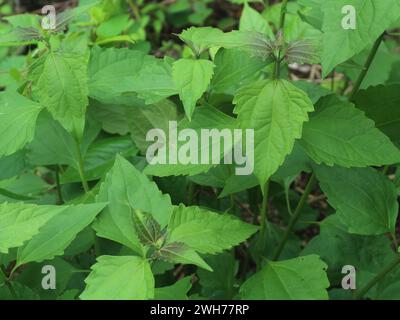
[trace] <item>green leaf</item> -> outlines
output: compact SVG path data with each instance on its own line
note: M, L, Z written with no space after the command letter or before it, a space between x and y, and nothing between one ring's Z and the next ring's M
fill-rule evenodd
M100 204L92 204L72 206L52 218L41 228L39 233L21 247L18 250L16 266L18 266L33 261L39 262L51 259L58 255L62 255L66 247L72 242L76 235L92 222L96 216L105 206L105 204L98 203Z
M128 134L130 130L128 126L130 118L133 118L133 115L136 115L136 111L146 106L145 103L137 98L134 93L129 94L121 96L115 99L113 98L109 101L103 103L93 100L90 101L90 104L88 109L88 113L93 116L102 124L102 128L105 132L113 134L126 135ZM124 100L123 101L110 102L112 100ZM126 99L129 99L129 103L124 103ZM138 105L136 108L136 103Z
M156 103L178 93L173 81L172 72L172 67L170 59L165 58L163 59L159 59L152 56L146 56L139 71L134 74L131 79L131 91L136 92L139 98L143 99L148 104Z
M222 198L234 193L237 193L245 190L250 189L258 185L258 181L256 177L252 174L253 175L239 175L233 174L227 179L222 191L219 196L219 198Z
M321 4L324 17L322 29L323 33L323 50L322 55L323 77L326 77L332 70L337 65L344 62L362 51L369 46L395 21L400 17L400 4L398 0L388 0L384 1L378 0L339 0L335 1L323 2ZM342 13L342 8L348 4L354 7L356 15L356 24L355 29L344 29L342 26L342 19L346 20L346 15Z
M31 14L25 13L27 14L19 14L6 17L2 18L5 20L13 27L17 27L28 28L32 27L33 28L40 28L40 16L36 14Z
M240 288L240 294L243 299L282 300L324 300L329 298L326 290L329 286L329 282L326 273L327 265L316 255L310 255L293 259L275 262L270 261L258 272L247 280Z
M66 207L58 206L42 206L19 203L4 203L0 205L0 253L7 253L9 248L12 248L20 246L26 241L30 239L34 236L39 233L39 229L47 223L52 218L63 211Z
M44 111L38 117L34 140L28 145L27 159L28 157L29 162L35 165L69 165L78 168L77 157L76 143L71 135L63 128L59 122L54 120L48 112Z
M145 154L148 147L153 143L146 140L147 134L150 130L155 128L163 130L167 136L170 121L178 121L178 115L177 106L172 101L164 100L151 105L130 107L130 109L127 121L128 129L137 147Z
M350 103L341 101L334 96L329 96L321 99L317 106L316 111L310 118L310 121L304 125L302 138L300 143L307 153L315 162L330 165L335 164L346 167L362 167L367 166L392 164L400 161L400 152L386 136L376 128L374 122L365 116L363 112L357 109Z
M0 63L0 71L1 69L0 78L0 87L4 87L8 90L13 89L17 89L21 82L27 58L25 56L21 56L12 56L4 57Z
M193 50L195 54L199 55L206 50L216 45L214 41L223 35L222 31L218 29L210 27L202 27L200 28L192 27L185 30L179 35L178 35L180 39L184 42Z
M191 282L191 278L192 277L188 276L179 280L175 283L172 285L164 287L156 288L155 291L155 295L154 299L157 300L188 300L187 292L190 290L192 286Z
M292 150L296 139L301 137L303 122L308 121L308 112L313 111L313 106L310 100L304 92L285 80L263 80L242 88L237 93L234 99L234 103L236 104L235 111L238 115L238 120L242 129L255 129L255 141L254 145L255 159L255 167L254 172L262 186L268 179L279 167L284 162L285 158Z
M96 30L96 33L98 37L102 38L106 38L116 36L120 34L129 26L129 22L130 18L129 14L122 14L110 18L110 19L100 24Z
M274 37L273 32L267 21L263 17L262 15L252 8L246 3L245 3L240 20L240 24L239 31L247 31L263 33L273 40Z
M83 300L145 300L154 298L154 278L148 261L142 258L134 256L102 256L97 259L97 263L92 266L92 271L85 281L87 285L80 297Z
M396 58L396 56L393 52L392 53L385 42L379 48L369 68L367 73L362 82L360 89L366 89L371 86L375 86L381 84L386 83L389 79L393 64ZM353 57L351 60L335 69L337 72L346 74L351 80L354 84L362 71L363 66L367 60L369 55L372 48L372 44L364 50L359 54Z
M34 140L27 147L28 150L27 155L30 163L36 165L69 165L77 169L79 168L79 160L77 143L73 136L67 132L59 122L54 120L48 112L44 111L39 115ZM80 146L81 152L83 156L85 155L89 146L97 136L101 128L99 123L90 119L88 119L84 134Z
M219 147L220 151L218 162L213 160L213 154L212 150L218 149L217 145L221 142L222 139L218 137L216 139L207 137L206 142L202 139L202 143L198 143L196 151L197 151L197 163L190 162L187 164L183 164L179 163L175 164L169 163L168 157L170 145L167 145L167 163L162 162L159 154L154 158L154 162L152 162L145 168L144 173L150 175L165 177L163 176L195 175L206 171L220 163L220 159L224 157L224 148ZM236 119L228 116L215 108L207 106L196 108L192 121L190 121L186 118L179 122L177 132L180 132L185 129L192 129L196 132L198 137L201 137L201 131L206 129L210 130L214 129L218 130L229 129L233 134L233 130L237 127ZM201 156L208 146L209 149L207 161L201 161ZM177 146L177 150L187 143L187 141L178 141Z
M294 81L293 84L300 89L307 93L309 97L313 104L316 104L322 96L323 97L332 94L332 91L322 86L312 82L308 82L304 80L299 80L301 81Z
M122 94L122 93L132 91L132 76L139 71L144 61L145 54L141 51L137 51L124 48L122 49L112 48L102 49L98 47L93 47L88 69L89 77L89 81L88 83L90 96L100 101L108 100L111 97L115 97Z
M233 298L237 290L235 285L236 281L236 277L239 267L239 263L235 259L233 251L229 252L224 252L221 254L207 256L205 259L214 271L212 272L200 269L195 273L199 276L202 294L210 299L224 300L228 300Z
M63 292L64 292L71 279L76 273L78 269L68 262L61 258L56 258L51 260L45 261L41 263L30 263L23 266L23 272L18 274L18 282L30 288L39 294L42 300L55 300ZM44 289L42 283L43 277L46 275L42 273L42 268L47 265L50 265L54 267L56 271L55 284L56 285L55 289L49 290Z
M395 186L390 180L382 174L371 168L348 168L319 166L315 170L322 189L327 196L329 204L336 209L337 213L341 220L348 228L348 232L363 235L377 235L389 232L394 232L398 213L398 209L397 194Z
M228 93L233 95L237 89L257 79L260 75L261 71L265 65L265 61L256 57L250 57L247 53L240 50L232 49L220 49L217 53L214 60L216 67L211 83L211 92L216 93Z
M189 264L198 266L209 271L213 271L209 265L201 258L195 250L183 243L175 242L170 242L163 246L160 250L156 252L156 257L163 260L173 263Z
M9 290L8 286L0 286L0 300L39 300L40 298L38 294L28 287L17 282L13 281L14 282L11 282L12 291Z
M346 227L340 220L338 215L332 215L323 220L320 226L321 230L319 235L313 238L302 252L302 255L317 254L328 264L328 273L332 286L339 285L343 277L342 270L343 266L348 265L354 266L357 271L357 287L359 288L365 285L365 282L377 274L394 259L395 254L391 247L390 239L386 235L376 236L364 236L349 234Z
M26 165L26 152L25 150L21 150L9 156L3 157L0 158L0 180L11 178L18 175L25 169Z
M256 226L245 223L238 219L236 219L229 215L222 215L196 207L186 207L181 205L175 209L168 225L169 237L169 241L176 242L182 242L186 244L190 247L201 253L207 253L216 254L239 244L247 239L259 229Z
M377 128L387 135L397 146L400 146L400 132L398 129L400 126L400 100L399 96L400 88L400 84L395 84L387 86L380 85L375 87L371 87L366 90L360 90L355 99L355 104L357 108L365 112L366 116L374 121Z
M0 47L19 46L25 46L27 45L36 44L40 36L39 32L35 28L29 27L30 28L22 27L13 27L9 32L5 33L0 33Z
M88 55L85 53L79 53L63 51L50 51L44 63L43 71L38 80L37 87L40 103L48 109L55 119L59 121L64 127L68 131L74 135L78 140L82 137L84 129L86 108L88 104L87 66L88 62Z
M182 100L187 117L191 119L195 107L198 99L200 99L203 94L207 89L211 81L213 74L214 64L210 61L202 59L195 60L193 59L180 59L173 64L172 73L174 82L179 92L180 99Z
M21 175L8 180L0 181L0 188L8 190L0 196L0 202L19 202L12 199L22 200L23 196L25 201L39 201L36 199L44 195L42 194L48 191L53 187L37 175L31 172L21 174ZM13 194L6 194L11 192ZM17 199L19 197L22 199Z
M21 149L32 140L34 136L37 117L42 109L40 105L24 97L16 92L8 91L0 95L0 133L1 137L0 146L0 157L10 155Z
M116 137L108 138L96 141L89 148L84 158L85 177L87 181L96 180L104 176L109 170L113 166L116 154L120 154L124 156L134 156L138 151L134 145L132 139L128 136L118 136ZM70 166L61 177L61 183L80 182L80 176L78 171Z
M151 214L156 221L163 227L165 227L172 212L172 207L169 196L161 193L154 182L152 182L125 159L118 155L116 158L114 166L107 175L101 187L97 200L99 202L109 202L109 204L95 222L93 226L99 236L121 243L136 251L137 253L142 254L143 248L139 240L135 227L135 223L133 213L133 209L138 209Z

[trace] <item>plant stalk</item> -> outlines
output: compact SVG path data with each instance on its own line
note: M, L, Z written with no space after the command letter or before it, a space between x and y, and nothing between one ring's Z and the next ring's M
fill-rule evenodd
M55 171L56 180L57 198L58 198L56 203L60 205L64 203L63 197L62 195L60 179L59 168L60 167L56 166Z
M354 298L355 299L362 299L365 294L373 287L383 279L386 275L392 271L399 265L400 265L400 255L397 255L395 259L388 265L378 274L362 288L355 293Z
M139 10L137 6L134 2L133 0L128 0L128 4L131 9L136 20L140 20L140 14Z
M11 283L7 280L5 283L10 292L14 299L14 300L18 300L18 296L15 291Z
M278 260L283 250L292 231L294 227L301 215L302 210L305 204L310 193L315 185L316 181L316 176L314 172L309 179L309 180L297 206L293 214L290 219L289 223L285 231L284 235L279 243L272 260Z
M359 90L367 74L372 63L381 44L383 40L385 33L382 33L378 39L375 42L371 50L362 70L356 81L354 85L351 93L349 97L349 102L353 102L355 97Z
M278 31L278 35L280 32L282 39L283 42L284 38L284 31L285 19L287 8L288 0L283 0L281 7L280 15L280 19ZM278 57L275 57L274 71L273 75L273 79L279 79L280 77L280 65L282 60L281 56L281 52L279 50L278 55Z
M7 287L14 299L14 300L18 300L18 297L11 283L10 284L10 279L8 278L7 277L1 266L0 267L0 278L4 283L6 287Z
M287 8L288 0L283 0L282 3L280 14L280 17L279 30L282 30L283 33L284 23L285 25L285 19Z
M264 238L266 227L266 222L268 210L268 205L269 185L269 179L265 184L263 188L263 198L262 205L260 213L260 239L263 240Z
M85 177L84 166L84 162L80 146L80 145L77 141L76 146L77 146L78 166L79 174L81 179L82 185L86 195L87 194L91 191L90 190L88 184L88 183ZM92 229L95 256L97 257L101 255L101 250L99 240L97 236L95 231Z
M194 201L196 190L196 186L194 182L189 182L188 193L188 195L187 202L189 206L194 205Z
M262 189L263 193L262 205L260 211L260 229L256 245L257 249L257 251L262 252L263 252L265 248L265 244L264 239L265 241L266 224L268 209L269 184L269 180L267 180ZM257 270L260 270L262 262L262 254L256 262L255 260L256 264Z
M82 185L84 190L86 194L89 193L90 190L85 176L84 169L84 162L80 146L80 145L77 141L76 145L76 149L78 158L78 169Z

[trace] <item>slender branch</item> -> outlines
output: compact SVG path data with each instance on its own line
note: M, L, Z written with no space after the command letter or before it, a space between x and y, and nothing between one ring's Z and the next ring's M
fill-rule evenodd
M400 265L400 255L397 255L396 258L379 273L372 279L362 288L355 293L354 298L355 299L362 299L365 294L373 287L383 279L386 275L392 271L399 265Z
M56 166L55 171L56 180L57 198L58 198L57 203L61 205L62 204L64 203L63 197L62 195L60 179L59 168L60 167Z
M99 238L98 238L96 233L94 229L92 229L92 233L94 245L94 252L96 257L99 257L101 254L101 248Z
M349 97L349 101L354 101L354 99L360 88L367 74L372 63L381 44L383 40L385 33L384 33L380 35L380 36L375 42L371 50L362 70L356 81L354 85L351 93Z
M310 177L304 192L301 197L299 202L289 222L288 226L285 231L284 235L279 243L272 260L277 260L280 256L292 231L294 227L301 215L302 211L303 208L306 202L308 197L314 186L316 181L316 176L314 172Z
M268 205L269 185L269 181L267 181L264 186L263 189L263 198L262 205L260 213L260 238L263 239L265 234L266 222L267 215L268 211Z
M17 295L11 282L7 280L5 283L14 299L17 300L18 300L18 295Z
M139 10L137 6L134 2L133 0L128 0L127 2L131 9L136 20L140 20L140 14Z
M15 300L18 300L18 297L12 285L9 278L7 278L7 277L0 264L0 280L2 280L8 289Z
M84 162L80 146L80 145L77 141L76 145L76 149L78 158L78 169L82 185L85 192L85 193L89 193L90 190L85 176L84 169Z
M230 196L230 211L234 214L236 214L235 197L235 196L236 195L232 194Z
M260 229L256 246L257 246L257 251L259 252L263 252L265 248L265 242L266 222L268 210L268 208L269 184L270 186L269 180L267 180L267 181L264 185L262 190L263 196L262 204L260 212ZM257 269L258 271L261 267L262 263L262 255L260 255L258 260L256 261Z
M389 165L385 165L383 168L382 173L385 175L387 175L388 171L389 171L390 167Z
M194 205L194 201L196 190L196 186L194 182L190 181L189 183L187 199L187 202L189 206L192 205Z
M280 56L280 52L279 50L278 57L275 57L276 59L274 66L273 77L273 79L279 79L280 77L280 71L281 61Z
M331 85L331 91L333 91L334 93L335 89L335 70L334 68L332 72Z
M279 30L283 30L281 31L283 32L285 22L285 18L287 9L287 6L288 0L283 0L281 7L280 15L280 19Z
M278 41L284 41L284 31L285 19L287 8L287 6L288 0L283 0L282 5L281 3L280 20L279 24L278 33L279 37L282 37L282 39ZM273 73L273 79L279 79L280 77L280 66L282 61L280 48L277 57L275 57L275 61Z
M1 263L0 265L0 280L5 282L7 279L6 275L3 270L1 266Z

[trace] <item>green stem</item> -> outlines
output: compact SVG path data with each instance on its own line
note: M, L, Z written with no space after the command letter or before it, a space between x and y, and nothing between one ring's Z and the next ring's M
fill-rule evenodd
M15 300L18 300L18 297L11 283L9 278L7 278L7 277L0 264L0 278L4 283L7 287L11 294Z
M235 197L235 196L236 195L232 194L230 196L230 211L234 214L236 214Z
M264 252L265 248L265 240L266 224L268 209L269 184L269 179L264 185L262 190L263 192L263 197L262 204L260 212L260 231L258 237L258 239L256 245L257 251L261 253ZM256 263L257 270L260 270L262 265L262 253L257 260Z
M266 226L266 222L268 210L268 205L269 185L269 181L267 181L264 186L263 189L263 198L262 205L260 213L260 239L263 241L265 233Z
M282 43L284 40L284 31L285 19L287 8L288 0L283 0L282 5L281 3L280 20L279 24L278 33L282 38ZM282 59L281 56L281 51L279 51L275 61L273 77L273 79L279 79L280 77L280 67Z
M137 6L133 1L134 0L128 0L128 4L130 7L131 8L136 20L140 20L140 15L139 10Z
M380 35L380 36L375 42L371 50L362 70L354 85L351 93L349 97L349 101L353 102L355 97L359 90L362 84L362 83L366 76L372 63L381 44L383 40L385 33L384 33Z
M78 168L80 177L85 194L88 194L90 191L87 181L85 177L84 166L84 162L80 146L81 145L77 142L76 144L77 148L78 164ZM93 238L95 255L96 257L100 255L101 255L99 240L94 230L93 231Z
M58 199L57 202L60 205L64 203L64 202L61 189L60 176L59 172L59 168L58 165L55 169L56 182L57 196Z
M196 186L194 182L189 182L188 195L188 197L187 202L189 206L194 204L194 199L196 190Z
M388 171L389 171L390 167L389 165L385 165L382 171L383 174L386 175L387 175Z
M395 259L388 265L378 274L372 279L361 289L356 292L354 296L354 299L362 299L365 294L373 287L383 279L386 275L392 271L399 265L400 265L400 255L397 255Z
M280 16L279 30L282 30L283 33L284 23L285 25L285 19L287 8L288 0L283 0L282 3L281 7Z
M86 179L85 177L84 168L84 162L80 146L80 145L77 141L76 145L76 149L78 158L78 169L79 173L83 188L85 192L85 193L89 193L90 190Z
M316 176L314 172L309 179L309 180L297 206L293 214L285 231L284 235L279 243L272 260L278 260L282 252L291 233L294 227L301 215L302 211L303 208L308 198L308 197L314 186L316 181Z
M2 268L0 263L0 281L6 282L7 278L6 275L2 269Z
M5 283L14 299L17 300L18 300L18 296L15 291L13 287L11 282L10 281L6 281Z
M97 236L96 232L92 229L93 239L94 244L94 248L95 256L98 257L101 255L101 249L99 239Z
M276 59L274 66L273 77L273 79L280 79L280 67L281 63L280 52L278 53L278 57L275 57Z

